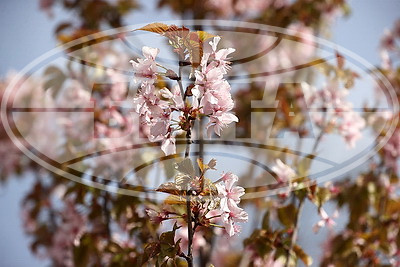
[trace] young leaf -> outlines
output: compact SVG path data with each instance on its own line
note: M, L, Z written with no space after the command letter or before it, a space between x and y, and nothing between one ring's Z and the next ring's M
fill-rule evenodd
M179 196L174 195L170 195L164 200L164 204L169 205L186 205L186 198Z
M289 204L289 205L282 207L277 210L279 219L282 224L287 227L291 227L294 223L296 215L296 209L294 205L293 204Z
M197 34L200 41L204 41L211 38L215 37L215 35L209 33L204 31L197 31Z
M293 249L296 254L298 258L300 258L303 263L307 266L310 266L312 263L312 258L304 252L302 248L300 246L296 245L295 245Z
M270 225L269 226L270 215L269 211L267 211L264 216L262 222L262 228L266 230L268 230Z
M170 26L167 25L162 23L150 23L152 24L147 24L147 25L141 28L140 28L133 31L140 30L156 33L161 34L162 34L166 33L170 27Z
M158 255L161 251L160 244L159 242L154 242L150 243L145 247L144 252L141 258L141 265L143 265L151 259Z
M174 183L170 182L160 185L155 191L162 192L174 195L182 195L185 191L180 188L182 187L180 187Z
M184 160L179 163L176 164L176 168L180 173L185 174L191 177L194 177L195 175L195 170L191 160L189 158L185 158Z

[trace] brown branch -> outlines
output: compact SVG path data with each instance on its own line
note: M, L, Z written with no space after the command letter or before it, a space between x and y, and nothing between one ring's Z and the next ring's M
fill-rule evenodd
M293 231L291 239L290 246L287 252L287 256L286 260L285 267L289 267L290 259L290 257L293 251L293 249L296 243L299 229L299 224L298 226L300 216L304 205L304 199L300 199L299 202L298 208L296 214L295 220L293 228Z

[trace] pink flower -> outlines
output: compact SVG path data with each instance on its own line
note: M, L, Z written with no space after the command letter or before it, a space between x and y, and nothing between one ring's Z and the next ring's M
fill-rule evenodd
M365 120L353 110L352 104L346 100L348 94L348 90L344 88L340 88L337 81L331 81L321 90L317 91L312 94L309 100L311 108L312 107L324 108L324 114L318 113L313 115L312 117L317 125L323 129L328 123L336 129L339 134L343 137L348 147L352 148L355 146L355 142L362 137L362 130L365 126Z
M169 89L165 88L164 88L160 90L160 94L165 98L172 100L173 104L174 105L170 106L176 109L182 109L184 108L184 104L182 96L180 90L178 86L174 86L171 91Z
M348 146L348 147L353 148L355 147L355 142L362 137L361 131L365 126L365 120L358 114L354 112L344 112L342 115L342 123L339 125L338 130L345 140Z
M383 148L385 165L395 170L397 170L397 160L400 155L400 131L396 130L392 136L390 138Z
M335 222L333 219L338 217L338 212L336 209L332 217L329 217L324 209L321 208L319 211L320 217L321 215L321 220L316 223L313 227L313 230L316 234L322 227L329 226L327 227L332 227L337 224Z
M238 118L234 115L230 113L223 113L222 111L218 111L213 115L210 116L210 120L206 126L207 130L207 134L209 138L210 137L213 131L219 136L221 135L221 132L223 128L227 127L227 125L233 122L238 122Z
M272 167L271 171L272 170L277 176L279 184L280 183L286 183L290 182L290 180L294 178L296 174L294 170L289 166L285 164L279 159L276 160L276 165Z
M231 206L237 206L237 205L240 201L240 197L244 195L245 191L243 187L238 186L234 186L234 184L238 181L238 177L230 172L226 174L221 178L225 182L216 184L217 189L219 194L220 202L220 209L223 211L228 212L230 211L229 207L229 203L231 202Z
M220 40L220 37L214 37L210 44L212 50L211 53L204 53L201 62L201 69L195 71L195 86L192 90L193 96L193 107L200 107L200 111L211 119L207 125L207 132L210 137L213 131L218 135L220 135L222 129L232 122L237 122L238 118L234 115L230 113L234 106L231 94L231 88L229 83L223 77L229 69L229 62L226 60L229 54L235 51L233 48L223 49L217 51L217 46Z
M144 78L149 80L152 84L157 77L157 66L155 60L155 59L159 52L159 48L153 48L145 46L142 48L142 52L144 56L144 58L138 58L137 61L131 60L130 62L132 65L135 72L135 77L139 79L137 80L141 80Z
M152 209L147 208L145 211L149 217L151 222L155 223L156 224L160 224L165 220L168 218L166 213L162 212L158 212Z
M87 218L83 216L77 211L75 207L75 203L71 201L67 201L65 209L62 213L63 221L58 227L52 238L52 245L50 246L49 253L50 257L59 265L66 266L73 266L73 262L72 247L79 245L80 238L86 229L86 224Z
M238 181L238 177L230 172L229 172L220 177L221 182L216 184L218 192L218 196L220 200L219 206L219 210L222 211L221 218L223 222L225 229L230 236L232 236L236 233L240 232L240 227L234 223L236 222L245 222L248 218L248 214L242 209L237 206L240 202L240 197L244 195L246 191L242 187L233 185ZM214 213L217 211L213 211Z
M248 215L243 209L239 208L236 204L232 204L231 202L228 202L228 208L229 212L226 212L222 214L222 220L224 224L225 229L229 236L233 236L235 234L240 232L240 227L234 223L239 222L247 222L248 220Z
M177 154L176 153L175 138L171 136L165 138L162 142L161 148L163 152L167 155Z
M395 50L396 46L395 39L395 37L391 31L386 29L384 32L383 36L381 40L381 47L384 49L391 51Z

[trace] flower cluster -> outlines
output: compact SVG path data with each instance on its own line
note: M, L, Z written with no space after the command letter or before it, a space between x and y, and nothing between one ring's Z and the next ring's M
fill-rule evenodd
M351 102L347 101L346 97L348 94L348 90L339 86L338 82L332 80L321 90L315 91L310 97L308 105L313 108L318 108L322 111L312 115L316 124L324 131L330 128L336 129L339 134L343 137L347 145L351 148L355 147L355 142L363 136L361 132L365 125L365 120L357 113L353 109Z
M162 96L167 96L171 94L177 95L177 97L181 98L179 90L172 93L167 89L158 90L154 84L157 77L157 65L155 59L159 52L159 49L144 46L142 50L144 57L143 59L138 58L138 62L132 60L130 61L135 72L136 80L141 80L141 87L134 101L136 111L140 116L143 124L150 128L148 136L150 141L162 141L162 146L161 147L165 154L175 154L175 138L172 134L173 130L171 126L171 113L175 110L183 109L183 102L179 102L178 106L161 99Z
M393 170L397 170L398 169L397 165L397 161L400 156L400 131L396 130L395 132L390 138L383 148L385 163L386 166L392 168Z
M153 223L159 224L166 220L185 218L186 214L181 214L180 208L175 208L170 204L184 204L184 195L191 194L191 212L195 220L196 224L208 227L210 225L225 229L226 232L230 237L240 232L239 222L246 222L248 219L248 214L239 205L241 198L245 193L245 188L235 185L238 181L238 176L230 172L224 173L215 183L204 177L207 170L214 169L217 160L213 159L207 164L204 164L201 159L197 162L201 171L200 176L195 175L193 164L189 158L187 158L177 164L178 173L175 178L175 182L168 182L161 185L157 191L176 195L167 198L161 210L155 207L149 206L145 211Z
M168 69L163 75L172 79L177 80L178 84L170 89L165 87L160 89L155 86L155 82L159 73L157 71L158 65L155 60L159 52L159 49L147 47L143 47L142 51L144 56L136 61L131 61L135 74L135 80L141 82L140 88L137 95L134 100L136 112L140 115L141 120L143 124L149 127L149 140L153 142L160 141L162 149L166 155L176 154L175 141L175 137L179 132L186 131L190 131L194 121L201 116L209 116L209 123L207 124L208 134L210 137L212 130L219 136L222 129L232 122L237 122L238 118L230 112L234 105L230 92L231 88L229 84L223 77L229 69L229 63L226 57L235 50L231 48L217 50L217 45L221 37L214 37L214 40L210 42L211 49L211 53L204 53L201 60L200 70L195 70L195 75L196 79L190 93L183 91L182 78L177 76L173 71ZM192 105L184 101L187 95L192 95Z
M229 69L229 63L227 60L228 55L234 52L236 49L230 48L217 50L217 46L220 40L220 37L215 37L210 43L212 50L210 53L204 53L201 62L201 70L196 70L195 75L196 79L195 86L192 90L194 96L193 101L193 106L198 107L201 113L210 117L207 129L208 136L211 136L213 130L218 135L220 135L222 129L232 122L238 122L238 118L230 112L234 106L231 94L231 88L228 82L223 77Z
M244 188L239 186L235 186L235 184L238 180L237 176L229 172L225 174L221 177L221 182L216 184L217 189L220 200L220 209L223 213L221 215L222 220L224 224L225 229L229 236L232 236L236 233L240 233L240 227L234 223L239 222L247 222L248 218L248 214L241 208L237 205L240 203L240 197L245 194Z
M66 266L73 266L73 257L72 252L70 248L74 246L78 246L82 234L84 233L86 224L86 217L81 214L76 210L75 203L71 201L68 201L65 208L63 212L63 223L59 227L54 235L52 239L52 246L49 252L52 259L57 263L61 265L66 264ZM70 253L66 253L67 250Z

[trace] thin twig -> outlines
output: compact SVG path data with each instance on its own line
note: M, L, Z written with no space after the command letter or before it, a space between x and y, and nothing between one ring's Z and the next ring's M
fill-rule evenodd
M291 238L290 247L288 251L287 252L287 256L286 260L285 267L289 267L290 259L290 257L293 251L293 249L296 243L299 229L298 222L299 224L299 220L304 204L304 199L300 199L295 219L292 236Z
M179 88L180 88L181 95L183 99L184 102L186 98L186 95L183 87L182 80L182 73L183 65L180 60L179 64L178 75L178 80L177 80Z
M193 242L194 230L192 221L191 202L191 192L190 188L187 188L186 202L186 206L188 235L188 250L187 255L184 256L188 264L188 267L193 267L193 257L192 252ZM181 61L179 63L179 69L178 74L179 76L177 81L181 92L181 95L184 102L186 99L186 95L183 88L182 79L182 71L183 65ZM185 158L188 158L190 154L191 136L191 128L189 128L186 132L186 141Z
M191 210L191 201L189 193L186 198L187 217L188 229L188 251L186 261L187 259L188 265L189 267L193 267L193 257L192 252L193 238L193 234L194 236L193 230Z

